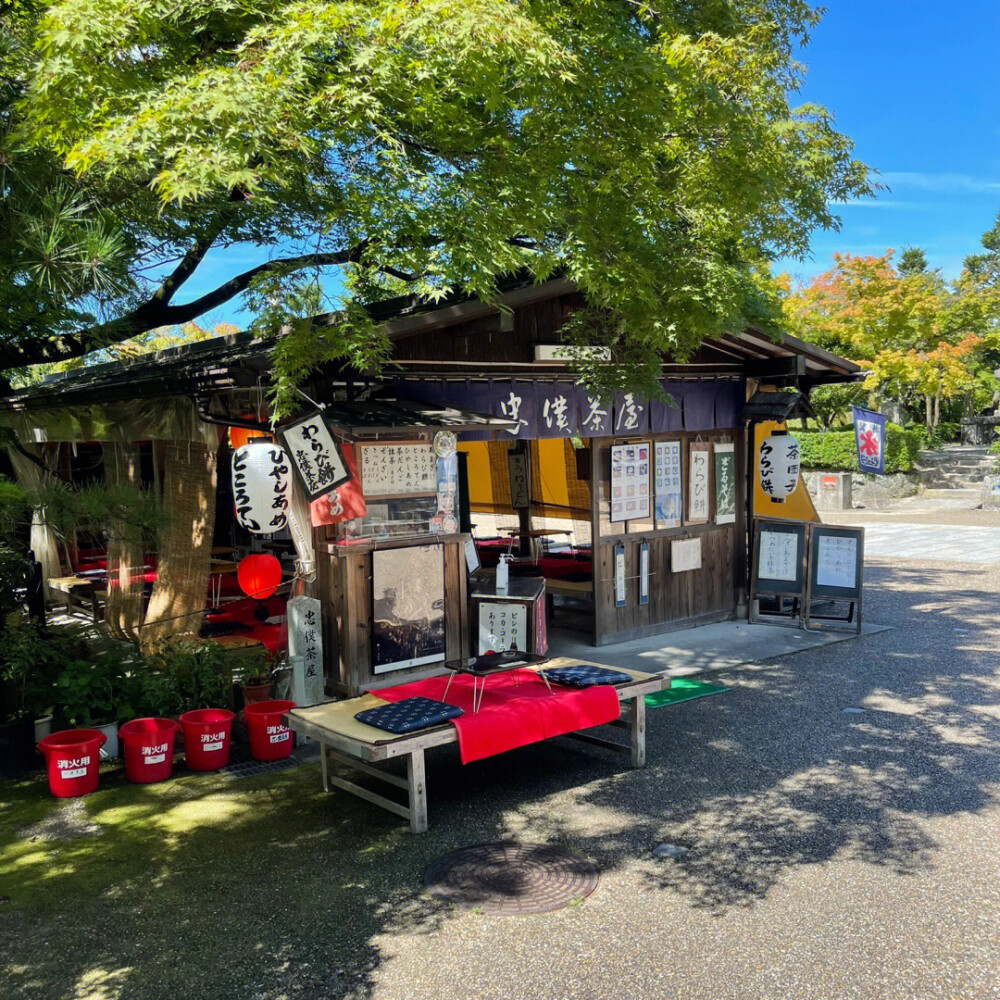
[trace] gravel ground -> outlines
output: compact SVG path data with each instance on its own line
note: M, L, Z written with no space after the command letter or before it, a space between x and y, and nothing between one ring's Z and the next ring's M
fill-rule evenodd
M648 713L648 767L630 772L619 758L558 740L463 768L450 748L429 754L430 833L412 838L397 819L339 795L322 796L314 766L242 783L236 801L213 785L219 816L194 778L171 783L170 819L165 838L77 837L40 873L27 854L1 872L0 926L0 996L24 998L319 1000L326 998L481 1000L632 998L959 998L1000 997L1000 771L999 566L880 562L868 567L866 617L895 629L772 662L713 674L727 693ZM563 845L593 860L602 872L599 889L582 904L543 916L497 917L446 908L422 891L422 874L434 858L458 847L506 838ZM75 835L91 821L130 824L134 806L116 808L113 788L74 824ZM664 841L689 848L681 859L656 860L651 849ZM7 889L19 868L34 879L28 899ZM89 871L86 895L75 894L71 877ZM198 801L202 818L192 826L183 813Z

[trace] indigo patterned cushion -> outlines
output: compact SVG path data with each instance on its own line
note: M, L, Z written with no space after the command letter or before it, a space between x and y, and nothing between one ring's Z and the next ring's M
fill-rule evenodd
M355 717L359 722L396 734L405 734L438 725L463 714L461 708L423 697L413 697L356 713Z
M552 668L541 671L549 681L568 686L582 688L599 685L613 685L630 682L634 679L624 672L596 666L580 665L578 666Z

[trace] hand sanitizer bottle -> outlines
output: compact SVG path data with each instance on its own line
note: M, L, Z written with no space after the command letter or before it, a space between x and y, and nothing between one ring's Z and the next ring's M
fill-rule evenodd
M496 586L495 590L497 595L507 595L509 575L508 564L510 557L506 554L501 554L496 570Z

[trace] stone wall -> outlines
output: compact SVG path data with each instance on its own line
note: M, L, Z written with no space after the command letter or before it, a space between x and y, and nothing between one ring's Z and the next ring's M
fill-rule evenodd
M922 490L914 475L905 473L897 473L881 476L852 472L852 494L854 507L876 507L894 500L915 495ZM832 470L811 469L802 471L802 477L814 501L820 492L820 476L834 474Z

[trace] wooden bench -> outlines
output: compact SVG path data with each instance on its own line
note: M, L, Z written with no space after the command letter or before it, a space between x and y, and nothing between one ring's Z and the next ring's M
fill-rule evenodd
M291 710L283 716L284 724L301 735L314 739L319 743L323 786L327 792L332 785L409 820L411 832L420 833L427 831L427 797L424 753L429 748L457 743L456 729L449 723L401 737L363 724L354 718L357 712L386 703L371 693L357 698ZM659 675L625 670L634 679L615 687L624 712L621 718L609 724L627 730L630 739L627 744L605 739L583 730L564 735L606 749L629 753L632 767L644 767L646 758L645 739L645 695L670 687L670 680ZM405 805L361 786L338 773L337 765L362 773L399 788L406 793ZM406 777L390 773L375 765L389 760L406 757ZM581 664L585 661L559 657L540 665L538 669Z
M50 590L64 596L67 613L72 613L74 605L90 612L95 623L101 621L101 614L98 598L99 593L106 592L106 583L102 580L92 578L75 576L48 578L47 585Z

